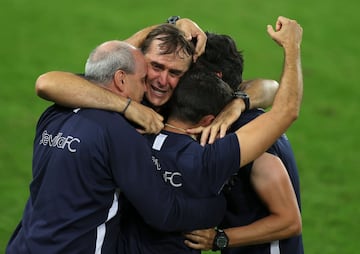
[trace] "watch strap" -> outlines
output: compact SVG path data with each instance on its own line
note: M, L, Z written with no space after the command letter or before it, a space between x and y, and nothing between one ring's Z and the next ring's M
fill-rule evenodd
M245 92L238 90L237 90L233 93L233 97L235 98L239 98L243 99L243 100L245 104L245 111L249 110L250 108L250 100L249 96Z
M222 250L228 247L229 239L224 230L217 228L214 230L216 231L216 235L215 235L213 243L213 247L212 249L213 251Z
M176 22L177 21L180 19L180 16L170 16L167 20L166 22L170 24L174 24L175 26Z

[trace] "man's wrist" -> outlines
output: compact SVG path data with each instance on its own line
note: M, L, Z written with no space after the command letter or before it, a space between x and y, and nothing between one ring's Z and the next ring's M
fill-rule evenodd
M125 114L127 110L130 105L130 103L133 101L129 98L128 97L127 102L124 108L121 112L122 115L126 115Z
M215 229L216 234L214 238L213 245L212 251L222 250L228 247L229 241L229 239L224 230L220 229L216 228L218 229Z
M236 91L235 91L233 95L234 97L235 98L242 99L245 105L245 107L244 111L246 111L250 109L250 99L248 95L244 92L238 90Z

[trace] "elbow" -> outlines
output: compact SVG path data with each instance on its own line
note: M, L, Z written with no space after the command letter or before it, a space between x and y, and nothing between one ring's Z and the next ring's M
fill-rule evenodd
M292 219L291 223L290 224L288 229L289 233L288 237L291 237L300 235L302 232L302 223L301 216L299 215Z
M289 124L291 124L296 121L299 117L300 111L300 107L297 105L288 105L287 107L283 108L278 108L278 109L276 113L277 114L281 117L279 118L282 119Z
M292 122L295 122L299 117L299 113L300 113L299 109L293 109L295 110L291 111L290 118Z
M293 236L297 236L301 234L302 232L302 226L301 222L299 223L294 223L292 226L292 231L291 229L292 235Z
M43 97L45 93L44 90L45 92L45 88L46 86L44 80L43 82L44 78L44 75L47 75L45 74L43 74L39 76L36 81L35 86L35 91L37 95L38 96L42 98L45 98Z
M49 86L52 84L49 81L49 74L51 77L51 71L50 73L46 73L39 76L36 81L35 84L35 91L38 97L48 100L50 99L47 92L49 90Z

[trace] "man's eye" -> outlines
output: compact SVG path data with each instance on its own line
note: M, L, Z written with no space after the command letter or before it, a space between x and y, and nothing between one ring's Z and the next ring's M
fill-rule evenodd
M181 77L182 73L178 72L170 72L170 75L173 77Z

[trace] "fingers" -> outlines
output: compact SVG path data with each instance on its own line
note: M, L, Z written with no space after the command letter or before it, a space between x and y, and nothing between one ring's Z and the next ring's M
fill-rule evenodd
M156 134L160 132L164 127L164 125L161 121L157 121L154 119L152 120L147 120L145 121L149 123L148 124L146 123L142 124L143 129L137 128L136 130L141 134Z
M214 125L216 126L212 126L210 129L210 134L208 140L208 142L209 144L213 144L215 141L219 136L219 125Z
M176 26L184 32L185 39L189 41L196 39L195 52L193 58L194 63L198 58L201 55L205 52L206 42L207 38L205 33L204 32L196 23L191 20L186 18L182 18L176 22Z
M193 30L190 32L185 32L185 36L186 40L191 41L195 38L196 39L195 52L193 56L193 60L195 63L199 56L201 56L205 51L207 38L205 33L200 30L200 28L197 29L199 30Z
M186 245L191 248L196 249L197 249L201 250L203 246L201 244L195 243L191 241L187 240L184 241L185 245Z
M275 32L272 26L271 25L267 25L267 30L268 34L272 37L272 36Z
M207 38L205 33L201 32L203 33L198 34L196 38L197 43L196 44L195 53L193 57L193 60L195 63L199 56L201 56L205 51Z
M192 34L189 32L184 32L184 36L187 41L191 41L192 39Z
M281 16L279 16L276 22L275 29L275 31L271 25L267 25L267 31L271 38L281 46L285 48L290 47L295 47L293 46L299 47L302 37L302 27L298 24L296 20L294 20Z
M226 134L228 129L228 126L227 126L223 124L224 125L221 125L220 129L219 138L221 138L225 137Z
M200 134L201 132L201 136L199 141L202 146L206 146L206 143L210 144L214 143L216 139L221 138L222 138L226 135L229 125L228 123L218 123L216 122L211 125L206 127L200 127L189 129L188 128L187 133L192 134Z
M208 128L204 128L201 134L200 141L201 146L205 146L208 140L210 134L210 130L212 129Z
M157 122L153 121L152 124L150 124L149 128L146 129L146 133L155 134L159 133L164 127L164 124L162 122L158 121Z
M199 142L201 146L205 146L208 141L211 136L212 138L212 131L213 131L211 126L205 127L200 126L200 127L189 129L185 130L190 134L200 134L201 132L201 136ZM214 142L213 140L212 142Z
M151 134L155 134L160 132L164 127L163 121L163 117L152 109L140 104L133 104L133 107L130 107L127 113L127 118L132 121L139 125L141 127L137 130L142 134L147 133Z
M212 247L213 239L213 235L212 237L211 233L214 229L205 230L193 231L189 233L184 234L186 240L184 241L185 245L194 249L198 249L206 251L206 250L210 250Z
M136 128L136 131L141 134L142 134L142 135L146 133L145 130Z
M286 21L285 20L285 18L281 16L279 17L278 18L278 19L276 23L276 31L279 31L280 30L282 26L282 22Z
M202 132L204 128L205 127L200 126L198 127L185 130L188 132L186 133L193 134L198 134L202 133Z

